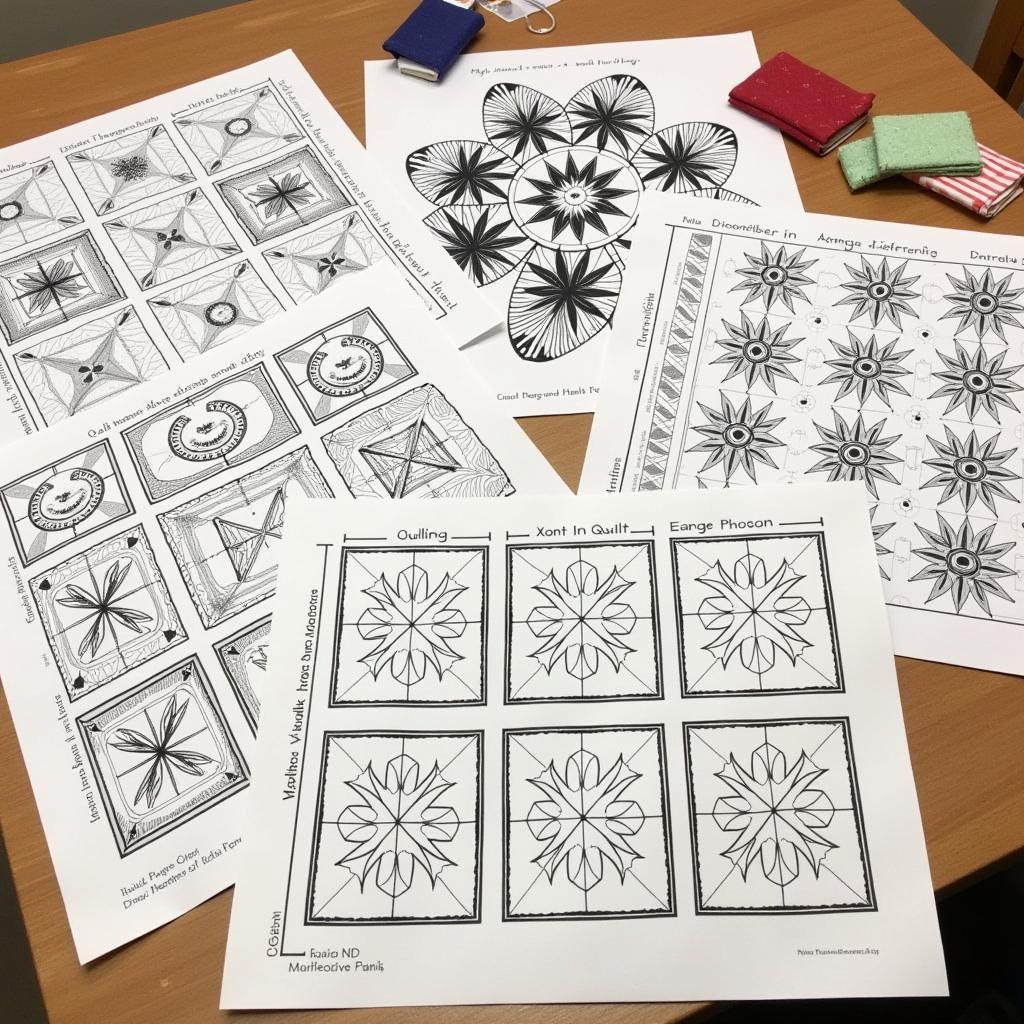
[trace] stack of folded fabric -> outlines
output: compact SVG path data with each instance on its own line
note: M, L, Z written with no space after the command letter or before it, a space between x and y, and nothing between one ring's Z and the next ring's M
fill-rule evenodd
M973 177L909 173L904 176L920 185L968 208L982 217L992 218L1024 191L1024 165L980 143L978 147L982 160L982 172Z

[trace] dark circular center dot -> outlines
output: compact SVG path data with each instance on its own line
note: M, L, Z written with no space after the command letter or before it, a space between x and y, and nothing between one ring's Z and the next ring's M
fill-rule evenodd
M989 390L991 386L991 378L984 372L977 370L972 370L965 374L963 380L964 386L970 391L977 393L983 393Z
M744 355L747 360L753 362L764 362L771 356L771 349L766 343L759 341L745 343L743 350Z
M998 305L997 300L988 292L981 291L974 294L971 299L971 305L974 310L983 314L989 314L995 311Z
M962 548L950 550L946 560L949 570L958 576L972 576L976 574L981 566L978 556L972 551Z
M226 301L219 301L211 304L205 309L205 319L212 325L218 327L224 327L233 323L238 315L238 308L233 304Z
M885 301L891 297L893 290L890 284L883 282L873 282L868 289L868 293L871 298L876 301Z
M17 200L10 200L0 204L0 221L12 221L18 218L23 212L23 207Z
M241 137L249 133L252 129L252 123L249 118L242 117L232 119L226 123L224 131L229 135L233 137Z
M764 269L761 273L762 282L770 286L777 286L783 283L787 280L787 272L780 267L771 266Z
M738 448L748 446L753 438L753 433L750 427L745 424L739 423L733 423L726 426L723 435L726 443L733 447Z
M863 466L869 461L870 453L868 448L863 444L856 442L849 442L841 446L839 453L840 459L848 465L855 466Z
M987 474L987 470L984 464L981 460L971 457L966 457L958 459L954 463L954 471L958 477L969 482L978 481L984 478Z
M881 371L881 367L880 362L876 359L867 357L863 357L856 360L853 365L853 370L856 375L865 378L873 378L878 376Z

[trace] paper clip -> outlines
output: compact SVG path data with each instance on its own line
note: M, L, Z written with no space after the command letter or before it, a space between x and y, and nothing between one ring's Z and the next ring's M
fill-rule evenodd
M548 34L554 30L556 26L556 19L548 7L538 0L521 0L522 3L534 9L533 12L525 15L525 23L527 28L530 33L540 35ZM531 20L532 13L541 12L547 15L550 24L544 27L535 27L531 24Z

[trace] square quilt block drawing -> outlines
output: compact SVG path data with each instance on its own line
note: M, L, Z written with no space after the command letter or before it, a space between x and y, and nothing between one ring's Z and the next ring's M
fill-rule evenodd
M417 732L377 733L325 732L305 915L306 925L356 925L477 923L480 919L480 886L483 732L435 733Z
M19 352L12 360L46 424L52 425L165 371L168 365L153 342L135 310L127 308L85 324L69 332L57 335Z
M252 242L260 243L338 212L354 202L341 187L311 148L305 147L267 163L216 183L224 201L232 211Z
M161 574L148 539L142 527L135 527L59 564L29 582L45 635L70 698L75 700L185 641L187 636Z
M307 448L302 448L157 517L201 620L208 628L271 596L277 579L278 542L281 538L286 508L291 497L298 494L316 498L333 496Z
M409 497L490 497L511 495L515 490L505 471L438 388L428 384L407 391L343 424L322 438L328 454L354 497L402 498Z
M0 499L22 563L28 565L70 543L132 514L134 508L128 496L108 442L103 441L84 448L0 488Z
M675 916L671 838L662 725L573 729L567 728L506 730L504 734L505 794L504 844L505 848L504 920L646 917Z
M117 847L123 858L168 833L248 786L249 771L200 662L193 656L130 691L79 717L76 721Z
M478 704L485 703L487 594L487 551L478 547L374 549L348 548L343 551L330 706L358 704Z
M106 307L123 298L123 293L96 246L90 233L86 231L0 263L0 327L11 344L48 329L67 322L73 318Z
M179 186L194 181L195 177L163 125L157 125L151 128L131 133L114 140L77 151L68 156L68 162L97 214L104 215L142 200L165 193Z
M365 309L337 322L275 354L275 359L314 423L319 423L371 396L381 393L415 374L416 370L372 311Z
M186 143L207 172L211 174L235 165L267 156L306 137L271 84L267 82L224 101L203 107L197 111L183 112L175 116L174 122Z
M333 283L353 272L365 269L387 257L387 252L359 213L351 210L335 220L317 226L313 229L284 241L272 249L265 250L263 255L268 265L291 299L298 304L322 292Z
M248 260L232 266L218 269L207 275L172 289L148 300L151 309L177 353L185 361L239 336L281 312L283 305L270 290Z
M689 799L696 910L698 914L770 914L869 911L877 910L860 805L848 718L689 723L683 725Z
M299 430L261 364L256 364L121 432L147 494L152 502L158 502L227 469L244 463L296 436Z
M224 259L241 251L218 214L201 190L194 189L188 192L126 214L105 224L106 231L136 282L144 289L166 282Z
M255 736L259 718L260 706L259 690L266 684L271 617L267 615L214 645L214 650L222 667L230 682L248 723Z
M683 693L687 696L843 691L844 684L824 535L820 532L676 540L672 544Z
M662 688L653 540L570 544L517 544L508 546L508 642L506 648L506 702L571 701L661 698Z
M57 233L82 222L82 218L53 162L48 161L0 177L0 254Z

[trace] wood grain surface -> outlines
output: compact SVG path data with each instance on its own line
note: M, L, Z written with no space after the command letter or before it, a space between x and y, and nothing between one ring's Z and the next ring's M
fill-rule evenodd
M357 134L363 135L363 59L382 57L380 43L408 12L412 0L254 0L224 10L0 66L0 145L11 144L230 69L291 47ZM711 34L752 29L762 59L784 48L856 87L878 93L874 113L967 109L980 140L1019 159L1024 158L1024 123L895 0L718 0L564 0L555 9L559 28L545 38L528 35L521 22L506 25L491 15L473 49L488 50ZM225 892L175 922L86 968L79 967L6 702L0 702L0 815L50 1021L54 1024L148 1024L183 1021L198 1024L227 1018L216 1010L231 895ZM900 659L897 667L935 887L947 893L1024 849L1024 679ZM847 191L834 155L821 159L786 141L805 207L810 211L1012 234L1024 233L1024 198L988 224L900 178L853 196ZM260 1023L340 1021L365 1024L664 1024L704 1012L696 1005L639 1004L608 1006L445 1008L260 1014ZM590 424L590 416L536 417L519 422L570 485L576 486Z

